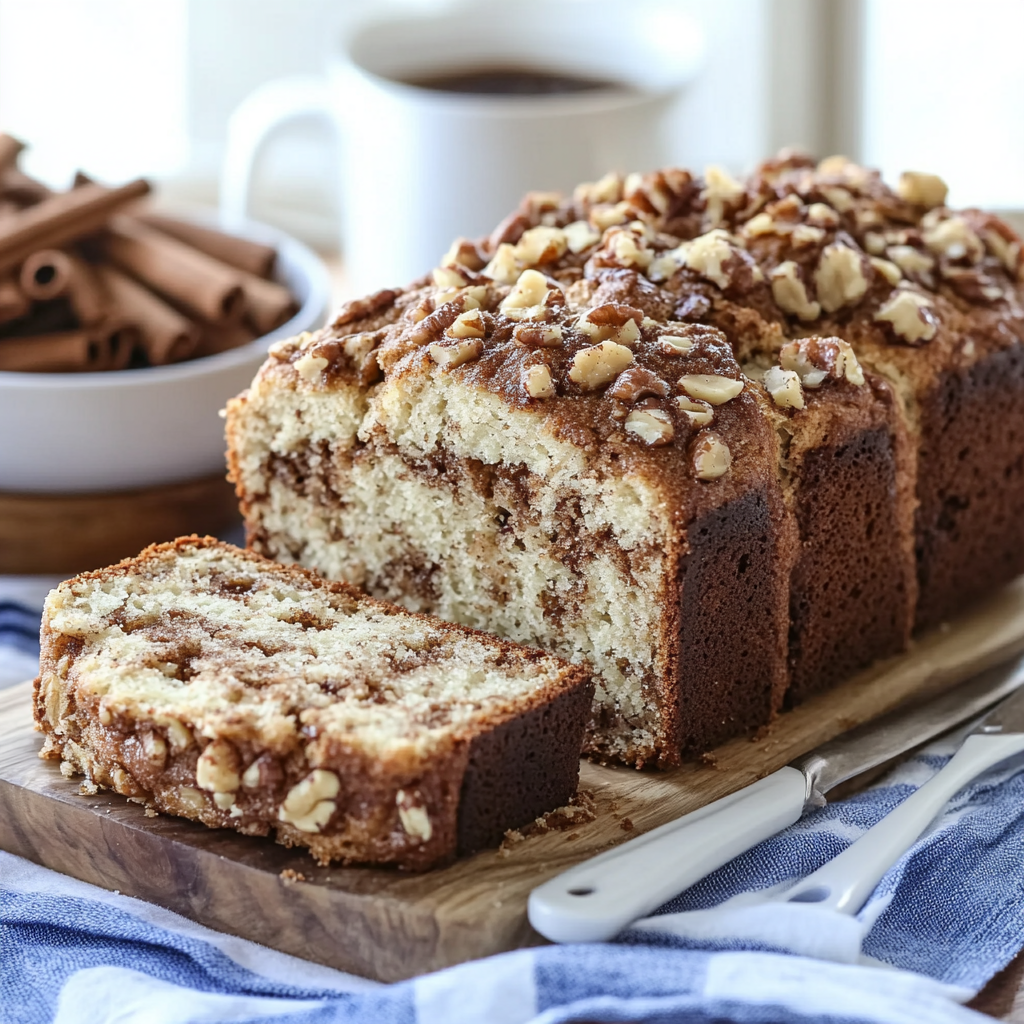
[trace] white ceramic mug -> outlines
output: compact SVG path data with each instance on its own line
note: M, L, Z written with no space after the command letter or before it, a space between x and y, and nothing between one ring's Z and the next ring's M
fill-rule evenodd
M358 292L407 283L431 269L455 237L486 235L530 189L565 189L613 170L647 170L667 162L666 114L698 65L702 46L698 28L669 0L501 0L450 8L439 13L388 17L363 23L345 38L324 78L290 78L267 83L245 100L231 118L221 188L222 213L227 223L245 217L253 162L272 129L292 118L313 113L326 115L340 132L341 247L350 284ZM619 83L609 88L535 96L452 93L409 84L406 80L496 67L534 69Z

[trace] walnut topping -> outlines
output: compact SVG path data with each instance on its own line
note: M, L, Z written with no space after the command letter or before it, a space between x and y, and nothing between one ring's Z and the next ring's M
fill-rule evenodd
M707 402L695 401L687 396L678 396L675 401L680 410L694 425L705 426L711 423L714 417L714 410Z
M818 244L825 238L825 231L821 228L810 225L801 224L795 226L792 231L791 236L792 240L795 245L801 245Z
M863 259L860 253L845 245L835 244L826 247L822 252L814 277L818 299L825 312L833 312L845 306L856 304L867 292L868 280L864 272Z
M556 394L556 390L549 367L544 363L527 366L523 371L522 377L524 389L531 398L540 399L552 397Z
M532 348L543 347L559 347L563 342L563 330L561 325L536 325L524 323L518 323L513 331L513 337L514 343L522 347Z
M674 428L668 413L658 407L633 410L626 418L624 426L625 430L637 437L652 447L662 446L671 442L674 436Z
M809 299L805 284L799 275L801 270L794 261L785 261L774 269L770 274L772 293L775 301L783 311L806 321L817 319L821 312L820 303Z
M877 257L871 257L870 262L876 271L881 274L890 285L895 286L902 280L902 273L900 269L896 264L884 259Z
M437 268L433 271L432 276L434 283L438 288L447 289L458 289L466 286L470 282L457 268L448 266L442 266Z
M732 460L730 450L724 441L713 431L703 430L698 436L693 449L693 463L697 478L704 480L713 480L719 478L729 470Z
M574 192L574 199L578 204L591 205L602 203L616 203L621 200L623 184L622 179L618 174L612 172L607 174L595 183L583 183L577 186Z
M583 220L577 220L567 225L563 230L568 249L573 253L579 253L601 241L601 235L592 229L589 223Z
M446 267L456 264L463 266L472 271L479 271L484 265L484 261L481 257L476 244L465 238L461 237L454 240L448 251L444 254L439 262L439 266Z
M905 274L929 279L935 265L935 259L909 245L892 245L885 250L885 255Z
M979 262L984 254L984 246L979 236L968 224L966 220L959 216L951 216L945 219L932 218L929 213L922 221L924 242L931 251L953 261L966 259L973 264ZM936 214L941 211L931 211Z
M502 241L497 247L491 259L481 272L499 284L514 284L519 276L520 268L516 258L514 245Z
M589 213L589 221L602 232L612 227L626 223L630 219L631 209L629 202L620 202L613 205L599 205L592 208Z
M641 398L651 395L664 398L669 395L669 385L663 380L650 370L639 367L631 367L620 374L608 392L609 396L627 404L632 404Z
M622 229L612 229L606 235L604 241L604 248L607 252L606 260L622 267L646 270L651 264L653 255L646 247L642 238L638 240L637 236L633 231Z
M752 217L742 226L741 230L743 234L749 237L756 237L768 234L778 233L780 225L766 212L761 212Z
M550 311L547 305L551 291L548 280L539 271L528 269L519 276L515 285L501 304L500 309L504 315L514 319L525 320L541 320L547 317Z
M739 395L743 388L742 381L719 375L709 374L693 374L680 377L678 383L690 397L717 406L729 401Z
M919 172L908 171L902 173L896 188L897 194L907 202L930 208L943 206L947 197L948 189L944 181L936 175Z
M1017 275L1020 262L1021 250L1021 242L1015 238L1011 240L1005 237L997 231L989 229L982 232L982 236L987 249L996 256L1007 271L1013 276Z
M373 315L392 305L401 292L394 289L384 289L362 298L351 300L343 304L333 322L332 327L338 328L356 320L363 319Z
M633 354L630 349L613 341L604 341L599 344L580 350L574 357L568 376L584 390L593 390L610 382L633 362Z
M821 187L821 193L825 198L830 206L840 213L846 213L852 210L855 204L852 196L849 191L844 188L833 186Z
M430 344L428 350L431 358L435 363L444 368L453 369L478 357L483 352L483 345L480 338L468 338L457 341Z
M555 261L565 253L568 244L565 232L556 227L538 226L524 232L514 250L516 258L523 266L535 266Z
M786 370L779 366L773 366L764 373L763 383L776 405L782 408L803 409L805 404L799 375L794 370Z
M223 740L216 740L207 745L198 759L196 769L196 780L199 787L204 790L216 793L234 792L240 785L237 754L231 744Z
M141 734L141 743L144 755L150 766L158 770L162 770L166 762L167 754L167 744L161 736L155 733L147 731Z
M427 843L432 835L432 826L426 808L412 803L411 797L401 790L396 793L396 802L399 818L403 829L411 837Z
M869 254L876 256L880 256L885 252L887 241L884 235L877 232L869 232L864 233L864 247Z
M486 323L483 315L479 309L471 309L459 315L446 331L447 335L454 338L483 338L486 334Z
M727 232L717 228L685 244L685 265L711 281L723 289L727 288L731 282L731 277L724 266L733 255L733 249Z
M340 780L334 772L322 769L315 769L311 774L294 786L287 795L278 812L279 819L305 832L315 833L325 826L336 809L335 799L340 791Z
M576 324L578 330L595 341L611 340L621 345L633 346L640 336L640 325L644 318L643 310L620 303L606 303L587 310L581 315Z
M924 295L904 289L895 292L891 297L874 315L874 320L887 322L896 336L908 344L915 345L932 340L937 331L937 318L933 310L933 303Z
M705 187L700 194L705 203L707 221L713 228L721 223L727 206L735 202L744 195L744 186L734 179L721 167L713 165L706 168L704 174Z
M693 347L693 340L685 336L670 334L663 334L658 339L659 346L663 352L673 355L684 355L690 352Z
M322 372L328 365L328 360L324 357L305 352L294 364L295 369L303 379L311 383L315 382L319 377Z
M818 202L809 205L807 211L807 222L812 225L822 228L833 228L839 225L840 218L836 211L826 204Z
M803 386L810 389L818 388L829 375L838 380L844 378L857 387L865 383L862 369L852 348L848 343L837 338L826 338L810 337L789 342L780 349L780 363L783 370L796 372Z

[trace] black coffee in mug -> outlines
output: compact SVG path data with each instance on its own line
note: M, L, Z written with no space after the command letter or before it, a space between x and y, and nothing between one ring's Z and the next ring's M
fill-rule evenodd
M456 71L444 71L421 76L399 79L405 84L434 91L464 94L523 96L541 96L627 88L614 80L572 75L541 68L497 66Z

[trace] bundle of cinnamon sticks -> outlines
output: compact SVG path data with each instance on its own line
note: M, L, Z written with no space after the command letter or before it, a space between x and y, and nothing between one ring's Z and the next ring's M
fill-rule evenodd
M245 344L285 323L299 308L289 289L271 279L276 255L274 248L156 212L140 201L151 192L149 184L141 179L112 189L79 175L70 191L54 192L18 169L18 158L25 145L9 135L0 134L0 371L93 371L172 363L208 355Z

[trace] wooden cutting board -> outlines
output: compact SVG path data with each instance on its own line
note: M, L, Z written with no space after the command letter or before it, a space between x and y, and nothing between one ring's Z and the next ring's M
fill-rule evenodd
M37 759L41 737L31 729L29 683L0 692L0 848L94 884L151 901L213 928L248 938L295 955L384 981L397 980L494 953L543 942L526 921L526 899L532 888L570 865L746 785L832 737L906 700L945 687L1024 649L1024 577L965 618L918 641L914 649L781 716L763 737L730 741L703 762L660 774L581 763L581 788L593 794L598 815L588 823L531 836L501 851L487 851L438 871L415 876L390 869L317 867L307 855L278 846L271 840L246 837L167 816L147 817L142 807L114 794L79 795L79 779L64 779L54 762Z

